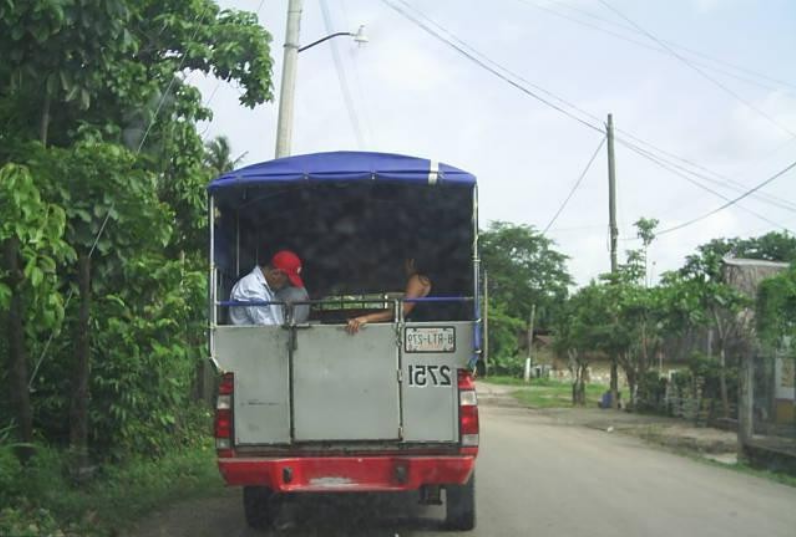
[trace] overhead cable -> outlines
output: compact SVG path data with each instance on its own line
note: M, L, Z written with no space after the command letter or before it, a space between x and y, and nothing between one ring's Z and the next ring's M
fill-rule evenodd
M731 199L723 194L714 190L709 187L690 177L675 168L671 168L669 164L659 159L655 156L637 146L631 145L627 145L628 149L648 160L665 170L684 179L695 186L720 198L726 201L731 201ZM788 228L749 208L737 204L737 208L742 210L771 225L789 232ZM637 240L637 238L628 238L622 240L629 241Z
M380 0L386 5L420 28L433 37L449 46L468 59L527 95L565 115L590 129L603 133L603 128L594 124L565 108L569 108L594 121L601 121L597 117L560 97L532 83L487 57L457 37L451 32L403 0L395 0L404 5L407 9L402 8L390 0ZM624 131L620 130L626 136L664 154L696 167L707 169L682 158L662 150L653 145ZM745 191L736 202L750 195L754 195L759 189L755 188L750 191ZM655 155L656 163L667 162L665 158ZM536 92L522 85L511 77L523 82L536 90ZM618 137L617 141L626 145L633 145ZM641 155L648 159L649 152L641 150ZM449 36L445 36L431 27L435 27ZM540 96L540 92L550 96L550 99ZM552 103L551 99L563 104L559 105ZM408 13L407 8L418 14ZM670 167L662 167L673 173ZM420 20L420 16L427 21ZM669 162L669 166L675 166Z
M563 2L557 2L553 4L536 2L532 0L514 0L526 5L582 26L590 28L649 50L669 54L668 50L638 40L613 30L608 29L595 23L586 21L571 14L562 12L553 8L563 7L582 14L596 20L637 35L644 35L637 28L611 20L574 5ZM734 64L669 40L660 39L661 41L690 54L702 58L702 62L691 60L703 67L760 87L773 90L783 88L790 90L796 90L796 84L774 78L739 65ZM706 60L727 68L718 67L706 62ZM736 73L725 68L733 69Z
M774 181L796 167L796 161L775 174L738 197L730 200L726 203L709 212L678 225L668 228L656 233L656 235L662 235L684 228L714 215L733 205Z
M707 73L701 68L679 53L666 43L622 13L622 12L615 8L605 0L597 0L604 6L632 25L649 38L657 43L665 49L673 56L680 61L717 87L765 119L770 123L791 136L796 136L795 132L755 105Z
M340 86L341 91L358 148L360 150L365 147L365 143L358 115L354 105L347 78L337 43L333 39L330 44L333 61ZM329 35L334 32L331 16L326 0L319 0L322 14L326 31Z
M586 166L571 189L567 196L542 232L542 235L545 235L557 219L581 184L599 153L606 141L606 137L603 137L594 152L591 156Z
M446 44L462 55L507 83L529 96L556 110L592 130L603 133L603 129L581 118L557 104L513 80L498 70L510 71L492 65L498 65L490 60L483 60L450 39L438 33L427 24L389 0L380 0L386 5L400 14L418 26L430 35ZM540 92L549 93L537 87ZM563 101L559 98L554 97L555 100ZM567 106L574 108L571 104Z

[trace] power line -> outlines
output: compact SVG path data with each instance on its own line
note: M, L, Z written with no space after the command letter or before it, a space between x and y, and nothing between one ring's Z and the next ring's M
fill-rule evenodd
M584 116L594 121L597 125L601 125L602 120L589 112L545 89L531 82L488 57L468 44L424 13L404 0L398 0L406 9L401 8L388 0L381 1L437 39L448 45L471 61L528 95L587 127L602 133L603 129L597 126L543 97L538 94L541 93ZM734 183L744 190L748 187L710 170L703 166L664 150L622 129L616 129L623 135L661 154L695 168L705 171L730 183ZM685 172L716 182L715 179L709 179L691 170ZM512 78L530 86L536 91L531 90L521 85ZM774 198L780 207L788 203ZM628 143L617 136L617 141L626 145ZM406 8L417 14L416 16L407 12ZM668 162L671 166L683 168L681 166ZM658 156L662 161L667 161L665 157ZM761 193L761 197L772 197ZM421 21L418 17L422 17L426 22ZM796 205L790 207L796 210ZM437 31L429 26L436 27ZM443 32L447 37L438 32Z
M358 116L354 105L347 78L336 41L331 41L330 43L333 59L345 105L347 110L358 148L363 149L365 145L364 139ZM326 0L319 0L320 5L326 30L330 34L334 31L330 13Z
M427 24L398 6L387 0L381 1L437 39L443 42L475 63L524 93L571 118L590 129L603 132L601 128L596 126L544 98L501 73L498 69L502 70L523 81L528 82L517 75L493 61L489 59L456 37L450 32L437 23L433 22L429 17L421 13L421 15L432 24L458 41L462 46L458 45L434 30ZM730 201L715 212L722 210L755 193L760 188L754 188L745 192L739 197ZM555 99L573 109L588 117L596 119L593 115L554 95ZM398 0L407 7L416 11L420 11L413 8L403 0ZM704 215L687 224L698 221L711 215ZM658 165L666 160L660 157L656 157ZM657 150L653 145L640 140L644 144ZM640 139L626 133L627 136L638 140ZM485 58L485 61L475 56L476 54ZM666 170L673 172L670 168L663 166ZM462 47L466 47L473 52L469 52ZM628 142L624 141L623 144L628 146ZM687 162L686 160L678 157L678 159ZM670 229L665 232L673 231L676 229ZM777 224L773 224L779 227L783 227ZM541 90L548 94L546 90ZM536 85L535 88L540 89ZM645 153L642 149L642 154Z
M592 130L602 133L602 128L592 124L515 81L499 71L502 70L521 80L539 91L552 96L550 92L528 82L491 60L487 59L482 60L475 55L484 56L465 44L463 45L474 52L470 52L434 30L430 26L400 7L394 4L389 0L380 0L386 5L400 14L418 26L433 37L444 43L473 62L515 88L549 107L554 109ZM577 109L576 107L557 97L553 96L554 99L564 103L570 108ZM412 7L400 0L405 6ZM463 43L459 39L455 38L458 42ZM436 27L441 27L435 23ZM452 36L450 32L445 32Z
M626 146L632 151L662 168L682 178L701 189L710 193L726 201L730 201L730 198L702 184L693 178L689 177L679 170L672 168L665 162L660 160L654 155L636 146L631 144ZM788 228L774 221L759 213L741 205L737 205L738 208L748 213L769 224L787 231ZM630 241L637 240L637 238L628 238L623 241Z
M764 187L796 167L796 160L794 162L775 174L746 192L711 211L681 224L674 226L656 233L656 235L661 235L673 232L691 225L714 215L735 204L760 189Z
M654 46L590 22L579 19L569 14L557 11L551 7L527 0L514 0L534 8L571 22L597 31L648 50L668 55L668 51L659 46ZM796 86L780 81L774 81L778 84L762 82L748 76L740 75L729 70L712 65L704 61L693 61L703 67L747 83L769 90L776 91L783 87L796 90ZM669 41L665 41L679 49L688 51L692 54L704 57L718 63L727 63ZM599 20L603 20L635 34L640 33L633 28L601 18L583 10L577 9ZM745 69L728 64L729 66L737 70L747 72ZM766 76L751 72L752 75L769 80ZM574 6L566 6L574 10Z
M772 83L780 87L796 90L796 84L781 80L739 65L718 58L700 51L666 39L661 39L661 41L673 47L747 75ZM571 15L554 10L550 7L528 0L515 0L547 12L559 17L564 18L580 25L585 26L654 51L666 52L664 49L652 46L592 23L586 22ZM644 35L637 28L608 19L577 6L563 2L556 2L555 5L580 13L588 17L626 31L639 35ZM777 89L764 83L703 62L698 62L702 66L735 78L770 89Z
M732 185L728 182L720 181L708 176L694 171L675 163L666 160L624 139L618 140L621 144L645 158L654 162L671 173L679 176L713 194L726 200L729 198L718 192L702 185L695 179L700 179L718 186L732 190L736 192L745 192L749 186L738 183ZM765 202L784 210L792 212L796 212L796 207L791 203L776 197L768 195L762 192L757 192L753 194L758 201Z
M567 196L554 215L542 232L542 235L545 235L562 212L580 185L591 167L599 152L603 146L607 138L603 137L594 152L591 156L586 166L571 189Z
M349 56L351 59L351 64L354 77L355 87L358 99L361 104L361 109L364 120L365 134L365 138L370 146L377 143L371 115L359 70L359 54L353 53ZM341 5L346 26L350 28L354 28L348 9L348 5L346 0L341 0Z
M675 163L656 154L656 156L673 167L681 170L689 174L720 186L740 192L746 191L749 186L724 175L720 174L692 161L662 149L639 138L621 129L616 129L626 137L662 155L698 170L702 170L710 176ZM796 210L796 204L770 194L760 192L753 195L760 201L766 202L788 210ZM633 145L622 137L616 137L618 142L629 147Z
M796 136L796 133L759 108L725 85L711 76L698 66L683 56L671 47L618 10L610 5L606 0L598 0L601 4L632 25L649 38L657 43L665 49L677 59L696 72L723 91L734 98L781 130L787 133L791 136Z

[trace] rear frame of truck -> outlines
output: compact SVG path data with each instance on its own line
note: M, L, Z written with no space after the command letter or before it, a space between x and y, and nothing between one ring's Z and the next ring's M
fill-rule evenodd
M219 470L228 486L241 486L247 523L257 529L270 525L278 498L294 494L419 491L422 502L446 504L446 522L451 529L468 530L475 526L475 462L480 441L477 399L471 373L480 354L481 334L478 245L477 190L474 176L455 168L424 159L374 153L342 152L290 157L244 168L216 179L209 187L211 268L209 286L211 359L222 374L216 405L215 434ZM282 326L233 326L224 321L229 308L242 305L228 300L229 283L262 261L257 249L262 242L287 243L304 257L308 286L313 285L313 250L325 241L359 240L369 256L414 245L414 236L435 223L451 231L446 240L443 228L424 245L435 244L446 256L445 276L456 282L456 295L432 296L413 300L415 308L454 304L462 314L420 321L404 318L402 298L384 298L372 307L394 309L393 322L368 324L358 335L346 334L344 320L297 323L292 317L291 305L284 305L287 322ZM370 260L357 258L350 262L349 274L382 283L392 277L377 264L368 270ZM334 266L315 263L315 285L323 291L337 288L335 279L346 277ZM338 298L310 303L322 313L331 301L344 309L363 300ZM283 223L274 213L284 208L306 227ZM372 208L380 204L412 215L410 219ZM361 207L352 228L338 225ZM404 226L391 230L391 219L399 220ZM334 195L343 200L343 207L334 207Z

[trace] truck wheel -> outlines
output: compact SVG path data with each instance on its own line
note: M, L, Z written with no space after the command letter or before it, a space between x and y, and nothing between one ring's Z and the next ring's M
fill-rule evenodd
M243 502L246 521L251 528L262 530L270 527L272 520L272 501L273 492L266 487L248 486L243 488Z
M446 486L446 525L449 529L463 531L468 531L473 529L476 524L475 497L475 475L474 472L467 483L463 485L450 485Z

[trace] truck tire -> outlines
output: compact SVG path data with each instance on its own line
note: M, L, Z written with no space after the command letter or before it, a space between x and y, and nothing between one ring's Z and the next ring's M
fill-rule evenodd
M268 529L273 521L273 516L272 498L273 494L271 490L265 487L249 486L243 488L243 502L246 521L249 527L260 530Z
M476 522L475 481L475 474L473 473L468 482L463 485L450 485L446 486L446 527L451 530L468 531L474 529Z

